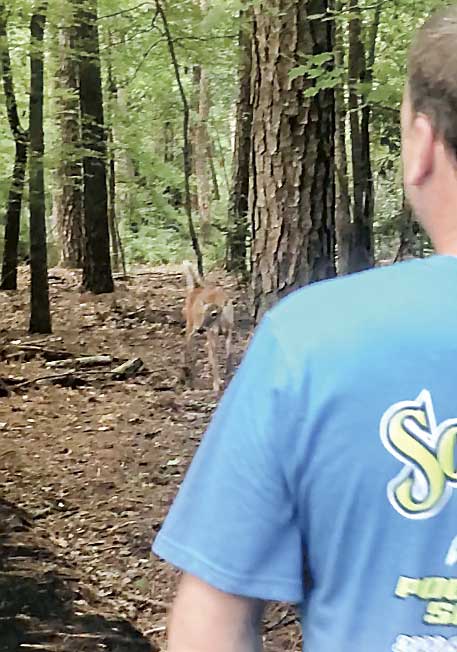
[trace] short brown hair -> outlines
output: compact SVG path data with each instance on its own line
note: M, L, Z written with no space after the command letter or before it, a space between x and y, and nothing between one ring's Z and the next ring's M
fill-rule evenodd
M457 4L435 12L417 33L409 54L409 91L413 112L426 114L431 120L435 130L443 139L446 145L457 155Z

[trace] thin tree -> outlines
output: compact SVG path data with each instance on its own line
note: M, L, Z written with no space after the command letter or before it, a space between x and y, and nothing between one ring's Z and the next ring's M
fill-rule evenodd
M216 170L215 159L214 142L209 138L207 153L208 164L209 164L211 174L212 190L212 198L215 201L220 201L221 197L219 187L219 183Z
M86 0L82 5L79 13L80 83L80 98L82 133L82 143L84 148L83 167L83 180L84 233L85 237L83 275L83 288L96 294L113 292L114 286L111 269L108 218L107 172L107 139L105 130L97 15L97 0Z
M208 122L209 124L210 106L209 83L207 70L205 65L200 65L196 67L196 81L198 85L198 116L195 131L194 155L197 187L197 192L198 208L200 219L200 234L203 242L208 242L210 234L211 224L211 216L210 165L209 154L211 141L210 140ZM207 11L208 5L207 0L199 0L200 8L203 14Z
M272 0L269 4L253 5L254 20L252 80L253 98L253 124L252 128L253 170L249 202L249 212L254 231L252 280L255 317L257 321L270 306L296 288L335 275L334 204L334 93L331 89L315 90L313 80L304 76L291 80L289 72L303 61L302 56L325 54L330 61L333 50L333 29L330 22L315 17L308 19L309 3L305 0ZM312 14L327 14L329 0L317 0L312 3Z
M367 91L372 85L376 43L381 14L381 2L377 5L366 49L363 37L363 28L359 0L349 0L349 7L351 14L349 25L349 51L348 55L349 99L352 153L353 197L352 238L349 267L348 271L355 272L374 266L373 215L374 217L374 186L372 172L370 145L370 118L371 108L367 100ZM359 89L361 82L366 87L362 94Z
M176 156L176 149L174 128L174 124L171 120L167 119L164 124L163 134L164 136L164 163L174 163ZM178 184L169 183L164 190L164 194L169 202L174 208L178 208L182 207L183 196L182 191L177 185Z
M337 260L338 274L343 275L349 273L351 264L352 240L353 236L351 214L351 197L349 185L347 148L346 144L347 132L347 109L346 98L347 86L345 76L342 75L341 84L335 89L335 177L336 187L335 210L335 220L337 247ZM335 64L340 71L344 70L346 59L343 26L341 21L335 18ZM335 7L336 16L346 5L346 0L337 0Z
M108 220L110 239L112 246L113 269L117 272L120 270L121 250L121 244L117 225L116 202L116 169L113 128L109 125L108 130L108 156L109 160L108 171Z
M117 204L124 218L128 231L133 234L137 234L139 229L139 224L142 219L138 216L137 203L137 199L132 189L137 187L138 180L137 175L138 164L130 147L121 144L120 134L113 124L113 134L116 144L116 149L118 153L117 162L117 176L120 181L117 191ZM128 90L124 85L117 86L116 99L117 103L116 108L116 115L120 117L122 121L128 121L128 118L130 109L128 99Z
M35 6L30 25L31 41L31 50L30 54L31 70L30 95L30 159L29 170L30 174L29 189L30 213L30 255L31 277L31 299L30 332L35 333L51 333L51 322L48 283L45 207L44 168L43 162L44 150L43 115L44 67L43 37L46 22L47 0L40 0Z
M167 43L175 74L179 90L183 108L183 147L184 169L185 195L185 209L192 246L197 260L197 264L200 275L203 275L203 258L192 216L192 201L190 184L190 180L192 172L191 151L191 146L189 134L190 118L190 109L186 94L182 83L179 65L171 32L169 26L166 14L160 1L155 0L157 15L161 18Z
M236 115L236 127L233 160L233 176L229 202L228 221L227 257L226 266L228 271L240 273L244 276L247 272L247 243L249 234L248 213L248 205L250 170L251 140L253 109L251 100L252 38L252 10L248 9L240 13L239 50L240 48L239 77L239 90Z
M5 290L17 290L17 274L18 248L20 229L20 220L26 171L28 147L28 134L22 127L20 122L13 80L7 33L7 13L4 1L0 3L0 62L8 121L15 145L15 160L9 192L5 220L5 232L1 282L0 289Z
M121 244L118 230L116 208L117 199L116 194L116 166L115 153L114 130L113 124L114 118L114 108L117 103L118 90L116 81L113 70L111 54L109 52L107 65L108 71L108 89L109 99L108 103L109 111L108 142L108 220L114 270L118 272L120 268L121 254L122 244ZM108 33L108 42L111 49L112 46L112 36L110 30ZM124 259L122 255L124 276L126 273Z

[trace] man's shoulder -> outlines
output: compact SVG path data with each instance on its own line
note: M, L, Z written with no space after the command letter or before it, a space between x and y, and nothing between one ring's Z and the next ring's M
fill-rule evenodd
M337 305L347 300L354 309L369 301L377 304L382 297L398 293L404 287L411 287L411 282L419 271L422 261L418 260L412 260L405 262L376 268L346 276L331 279L315 283L295 291L273 308L270 314L274 320L290 317L292 312L308 311L313 306L325 309L334 310L336 306L333 302L335 301ZM373 294L374 290L381 291L381 296Z
M313 284L294 292L277 304L269 313L270 322L279 339L288 347L302 348L301 343L306 342L308 346L313 342L321 345L323 338L328 344L333 340L340 342L341 338L357 337L357 333L365 329L367 324L382 321L395 304L402 305L406 294L411 292L416 284L419 289L421 281L421 261L414 260L378 268Z

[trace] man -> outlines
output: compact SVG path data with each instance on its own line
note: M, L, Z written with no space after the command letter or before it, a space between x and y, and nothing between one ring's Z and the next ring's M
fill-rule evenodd
M174 505L154 545L154 551L185 571L171 615L168 652L254 652L262 649L259 622L265 601L276 600L298 603L302 614L304 649L308 652L424 652L457 650L457 257L457 117L457 7L435 15L418 34L410 54L409 79L402 109L403 164L406 191L415 212L432 239L438 255L307 287L291 296L267 314L202 443Z

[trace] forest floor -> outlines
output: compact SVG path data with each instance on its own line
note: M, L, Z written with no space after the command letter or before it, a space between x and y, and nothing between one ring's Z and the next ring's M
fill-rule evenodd
M51 270L50 285L54 334L48 337L28 335L28 270L21 269L19 292L0 294L0 379L23 379L21 386L11 387L10 393L0 382L0 652L98 652L143 652L165 650L166 617L175 586L176 572L149 552L151 540L157 532L217 402L211 388L203 336L200 345L198 381L192 389L180 385L183 327L181 312L185 289L179 268L164 267L139 270L126 280L118 280L115 294L96 297L81 292L79 274L60 269ZM85 385L68 376L65 387L45 381L26 384L31 380L63 372L45 367L48 350L79 356L109 354L120 362L139 357L144 363L143 371L128 380L115 380L108 373L80 372ZM293 610L283 605L271 605L265 620L265 651L299 652L301 639ZM236 352L240 360L249 336L249 320L242 294L237 306ZM218 276L233 296L241 295L231 279Z

